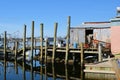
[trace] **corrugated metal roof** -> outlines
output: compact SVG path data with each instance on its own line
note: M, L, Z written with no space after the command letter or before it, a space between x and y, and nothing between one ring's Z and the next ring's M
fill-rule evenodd
M104 23L100 24L101 23L97 24L82 24L79 26L75 27L71 27L71 29L96 29L109 28L111 27L111 23L106 23L102 24Z
M110 21L106 21L102 22L85 22L82 24L103 24L110 23Z

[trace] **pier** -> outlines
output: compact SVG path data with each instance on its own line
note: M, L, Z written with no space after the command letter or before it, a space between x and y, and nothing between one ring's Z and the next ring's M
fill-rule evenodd
M100 44L105 42L98 41L98 47L86 47L86 44L81 42L77 44L77 47L73 47L73 44L71 47L69 40L70 42L70 24L71 20L69 15L68 19L66 39L66 43L64 46L60 46L56 45L57 43L57 31L58 23L55 23L54 26L54 31L53 44L51 45L49 45L49 43L48 39L44 39L44 26L42 22L40 25L40 37L39 39L34 37L34 21L32 21L31 33L31 37L29 38L27 38L26 33L27 26L25 24L24 26L23 39L14 39L13 41L14 45L13 48L6 47L9 41L7 41L7 37L6 36L7 32L5 30L4 35L4 46L0 48L0 52L3 52L0 54L1 59L4 60L5 64L4 66L6 66L6 61L14 61L18 62L21 61L23 62L22 66L26 66L27 59L25 58L28 56L30 56L31 60L30 58L31 65L27 66L31 71L31 76L33 76L33 72L34 70L33 65L33 61L35 60L39 61L44 64L49 63L53 63L51 64L58 63L62 63L66 65L79 65L80 69L82 70L81 74L83 78L89 73L90 73L109 74L115 76L116 74L115 70L112 69L115 68L111 65L106 65L106 66L103 64L112 64L114 63L110 63L109 60L111 57L111 53L110 55L111 49L109 48L105 48ZM37 51L39 52L36 54L33 53ZM37 41L39 44L40 45L36 45ZM105 63L106 59L108 61ZM30 45L26 44L29 43L30 43ZM22 46L20 49L19 46ZM107 55L105 58L104 55ZM94 64L89 64L89 63L93 63ZM63 77L65 77L64 75ZM27 52L28 51L30 52ZM27 54L28 53L30 54Z

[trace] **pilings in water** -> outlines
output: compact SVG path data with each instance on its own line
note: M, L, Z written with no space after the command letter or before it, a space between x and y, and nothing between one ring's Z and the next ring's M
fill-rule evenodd
M54 30L54 37L53 50L52 59L52 63L54 63L55 57L56 48L56 44L57 32L58 23L55 23Z
M84 68L84 54L83 43L81 43L80 46L81 51L80 51L81 53L80 58L81 64L81 68L80 71L81 69L81 74L82 80L84 80L84 70L83 72Z
M69 63L68 62L68 60L69 48L70 36L70 15L68 18L68 26L67 33L66 46L66 51L65 60L65 64Z
M25 68L26 60L26 56L25 52L26 48L26 25L24 25L24 29L23 38L23 74L24 80L26 80Z
M57 32L58 23L55 23L54 26L54 40L52 49L51 46L49 48L47 44L48 40L45 42L46 44L47 45L43 46L44 41L43 36L43 23L40 24L40 46L37 46L37 48L36 47L35 43L34 42L36 41L34 37L34 21L32 21L32 27L31 42L31 47L28 48L31 49L31 56L32 54L31 59L32 62L33 58L33 50L36 49L39 49L40 50L40 54L39 58L42 62L44 58L45 62L47 61L47 58L48 54L47 56L48 49L50 53L51 52L49 61L50 60L51 62L51 59L53 64L55 60L55 57L58 56L60 55L58 54L57 56L56 54L57 51L61 53L62 53L62 56L58 59L60 62L64 62L65 60L65 64L67 64L69 59L72 57L70 56L69 58L69 53L71 56L71 52L72 53L76 55L76 53L79 53L79 50L77 49L73 49L69 46L70 42L70 28L71 24L70 26L71 22L71 18L72 17L68 16L67 25L67 29L66 42L66 46L65 48L61 47L63 48L57 48L56 44ZM25 62L25 52L26 48L25 50L26 43L25 45L26 41L26 25L24 25L24 33L23 37L24 35L23 40L23 48L24 60ZM101 53L101 48L100 45L98 51L99 49L99 60L100 62L102 58L100 57L102 56ZM63 59L60 61L61 58L65 58ZM64 56L63 52L64 53L66 54ZM16 53L18 52L16 51L15 51ZM98 53L97 50L96 52ZM77 58L75 57L74 57L73 58ZM16 48L15 50L17 50ZM52 58L51 56L52 54ZM36 58L38 58L37 56ZM72 59L74 60L76 59ZM75 51L76 50L78 51Z
M26 45L26 25L24 25L24 30L23 37L24 35L23 40L23 53L24 57L23 60L25 63L26 53L25 55Z
M6 48L6 30L4 33L4 80L6 80L6 61L7 57Z
M40 80L43 80L43 23L40 24L40 29L41 33L40 36L41 34L40 40L41 44L40 45L41 49L40 47L40 61L42 62L41 65L40 69L41 73L40 72L41 76Z
M31 40L31 79L33 80L33 50L34 46L33 48L34 44L34 21L32 21L32 27Z

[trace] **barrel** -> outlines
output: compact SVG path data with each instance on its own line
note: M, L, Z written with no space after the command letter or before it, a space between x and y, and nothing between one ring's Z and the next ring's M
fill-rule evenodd
M75 42L74 41L73 48L77 48L78 44Z

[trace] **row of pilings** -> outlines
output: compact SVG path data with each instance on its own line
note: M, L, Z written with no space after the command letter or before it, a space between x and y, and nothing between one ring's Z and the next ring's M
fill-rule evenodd
M40 53L39 60L43 62L43 59L45 63L46 61L47 63L47 59L48 45L48 41L46 38L45 43L45 48L43 44L44 42L44 38L43 40L44 33L43 35L44 31L44 25L42 22L40 25L40 49L39 47ZM69 16L68 15L67 29L66 44L65 51L66 49L65 56L65 64L68 64L69 49L70 47L69 48L70 36L71 17ZM32 56L31 54L31 70L32 72L31 73L33 79L33 52L34 54L33 50L35 49L34 44L35 41L33 40L35 39L34 36L34 21L32 21L31 34L31 44L30 48ZM52 61L50 62L55 63L56 47L56 43L57 33L58 23L55 23L54 26L54 36L52 55ZM23 66L25 66L26 58L26 47L27 49L26 42L26 31L27 27L28 26L24 25L23 37L22 42L23 40L23 48L22 46L23 54ZM83 43L82 43L78 46L80 46L80 58L81 70L83 70L84 66L84 52ZM4 35L4 59L5 65L4 65L6 68L6 63L7 55L8 55L6 51L6 43L7 41L6 36L7 32L5 30ZM15 61L17 61L17 59L18 55L17 57L18 49L18 41L16 41L14 47L15 45L15 51L14 49L15 57ZM80 73L83 74L84 77L84 73ZM99 49L100 51L102 50L100 49ZM43 55L44 56L44 60L43 57ZM101 61L101 56L100 59ZM100 46L99 48L101 48ZM45 50L45 52L43 51ZM44 50L43 49L44 47ZM44 55L43 54L44 52Z
M40 61L41 61L45 60L43 61L47 62L47 55L48 49L47 51L48 47L48 43L47 45L48 41L46 38L45 42L45 52L43 52L43 46L44 40L43 39L44 33L43 35L44 29L43 30L44 26L42 22L40 25L40 50L39 48L40 52L40 56L39 57ZM65 56L65 64L68 64L69 48L70 36L70 34L71 18L72 17L68 16L67 26L67 30L66 43L66 47L65 51L66 49ZM57 33L58 23L55 23L54 26L54 37L53 46L52 50L53 48L52 53L52 63L56 62L55 61L56 49L56 43ZM25 60L26 57L26 54L25 54L27 46L26 48L26 30L27 26L25 25L24 25L23 40L22 38L23 43L22 41L23 45L23 49L22 47L23 53L23 60L25 63L26 58ZM31 49L31 60L33 60L33 56L34 44L34 21L32 21L31 36L31 47L30 45ZM81 65L83 62L83 52L84 54L83 47L83 43L81 43L80 46L80 57ZM4 41L4 50L5 58L4 56L5 60L7 55L6 50L6 36L7 32L5 30ZM16 41L14 45L15 49L14 54L15 52L15 59L17 59L18 45L19 47L18 41ZM43 60L43 53L45 53L44 58Z

